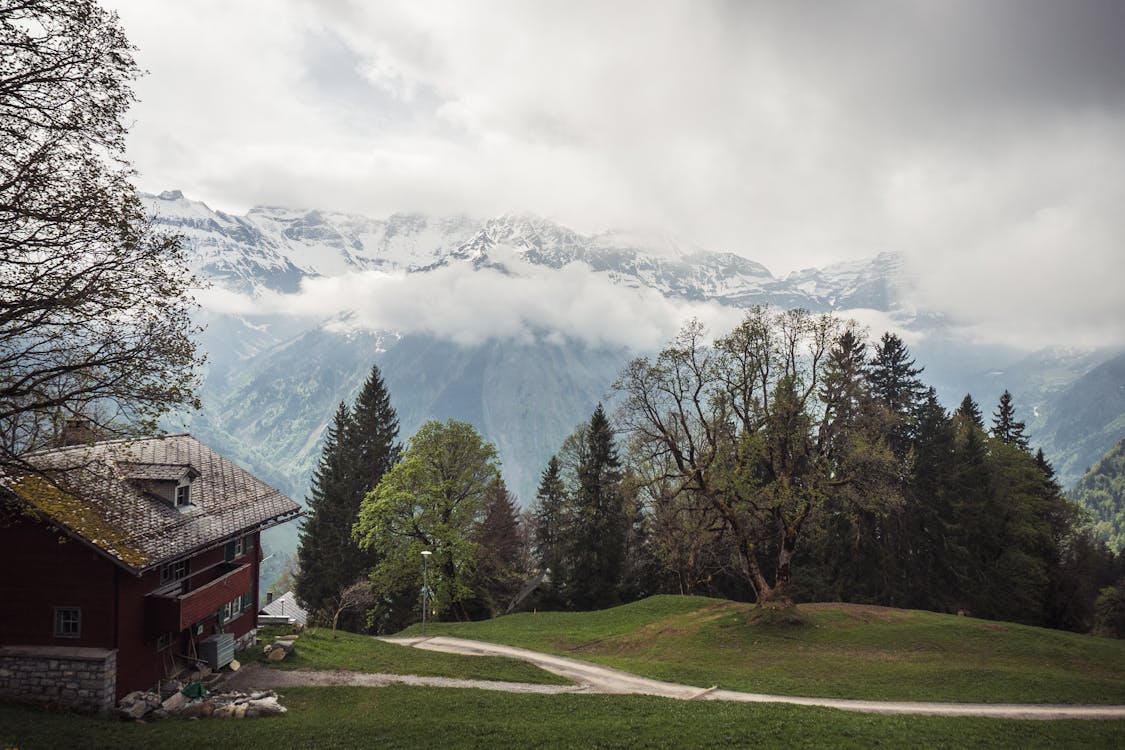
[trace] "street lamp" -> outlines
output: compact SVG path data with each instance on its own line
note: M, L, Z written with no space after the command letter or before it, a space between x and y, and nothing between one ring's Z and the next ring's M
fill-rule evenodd
M424 562L423 573L422 602L422 634L425 638L426 630L428 589L428 559L432 552L424 549L421 553Z

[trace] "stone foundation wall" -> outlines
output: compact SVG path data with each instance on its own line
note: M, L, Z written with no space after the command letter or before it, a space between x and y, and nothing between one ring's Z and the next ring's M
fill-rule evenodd
M32 646L0 646L0 699L39 703L84 711L99 712L111 710L115 704L116 672L116 650L76 647Z
M238 638L236 638L234 643L236 651L244 650L253 646L256 644L257 634L257 628L253 628L242 636Z

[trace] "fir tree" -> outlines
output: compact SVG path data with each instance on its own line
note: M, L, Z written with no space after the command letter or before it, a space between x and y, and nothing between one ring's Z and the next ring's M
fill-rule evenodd
M522 533L518 508L514 496L507 489L502 480L497 480L489 490L484 500L483 517L473 536L478 546L478 557L476 563L477 589L484 609L480 614L484 616L497 616L505 613L514 596L519 592L528 566L526 539Z
M983 416L979 407L970 394L966 394L956 412L956 414L969 421L980 430L984 430Z
M915 411L922 398L924 387L918 376L925 368L915 367L915 361L909 357L908 349L899 337L885 332L875 350L869 370L868 378L874 398L885 406L893 416L895 423L891 431L890 442L896 456L904 458L913 436L913 422Z
M350 526L345 529L338 500L346 491L349 463L339 437L348 430L351 419L350 409L341 401L326 434L320 459L312 479L310 494L306 499L308 512L298 535L298 548L299 572L296 579L296 596L313 614L327 607L329 599L339 591L340 584L352 581L342 569L342 558L337 554L341 546L350 542L351 533Z
M363 385L352 409L352 418L342 440L351 454L356 468L354 491L359 494L355 501L356 508L364 495L376 486L384 474L397 462L402 449L397 440L399 425L396 412L391 405L389 395L377 366L373 366L371 373Z
M374 366L351 409L341 404L326 438L320 464L314 476L312 494L307 500L309 515L301 532L299 549L300 571L298 596L312 612L318 612L344 587L365 576L377 561L378 550L362 550L352 536L352 528L358 519L360 503L397 461L402 447L397 443L398 421L378 368ZM354 630L362 628L363 612L345 613L343 627Z
M549 608L558 607L561 603L559 596L559 583L563 578L563 543L567 525L566 514L568 500L557 456L552 456L542 474L532 514L533 533L532 550L534 561L540 572L547 574L547 580L539 592L538 599L540 605Z
M1024 436L1025 423L1015 419L1014 408L1012 404L1012 397L1009 391L1005 390L1000 399L997 410L994 414L992 436L1007 444L1015 446L1023 450L1028 450L1028 439Z
M955 550L952 546L955 534L951 488L955 472L955 436L952 420L938 401L936 391L930 388L916 414L917 431L905 506L902 511L905 522L905 551L902 577L898 582L901 603L911 607L935 610L947 609L951 605L949 593L956 590L956 577L950 562L963 554L963 550Z
M569 605L576 609L596 609L618 604L627 522L620 483L621 471L612 431L603 408L599 403L585 431L586 444L582 459L577 468L577 485L573 500L574 516L570 529L567 558L564 567L566 577L564 594Z

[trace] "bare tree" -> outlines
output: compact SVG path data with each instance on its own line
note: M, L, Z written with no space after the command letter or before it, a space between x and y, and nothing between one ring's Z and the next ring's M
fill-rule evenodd
M132 184L133 173L124 156L125 116L134 97L131 84L140 74L117 18L89 0L0 0L0 470L26 469L18 455L56 439L63 423L77 415L93 422L94 434L154 430L160 416L179 406L197 407L195 366L199 364L189 315L196 307L189 291L196 285L177 237L154 233Z
M333 638L335 638L338 625L341 616L348 611L372 606L375 600L371 585L367 579L361 578L349 584L341 586L335 595L327 601L327 612L330 616Z
M631 439L631 454L643 463L663 502L682 496L680 508L700 515L701 528L729 535L736 549L741 576L753 589L759 602L788 602L792 558L805 523L830 496L860 499L887 498L882 482L892 471L893 455L878 439L847 441L847 451L835 448L844 441L832 439L842 427L835 418L834 390L822 388L829 354L845 327L838 319L795 311L777 313L755 307L735 330L708 345L702 324L690 322L655 360L642 358L632 361L615 386L625 396L618 418Z

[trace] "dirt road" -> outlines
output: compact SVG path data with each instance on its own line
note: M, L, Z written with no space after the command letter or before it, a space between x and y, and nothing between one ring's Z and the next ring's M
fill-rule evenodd
M426 638L386 638L382 640L407 646L451 653L504 656L525 660L543 669L570 679L590 692L607 693L637 693L684 700L714 700L780 703L826 707L855 712L890 714L954 716L975 716L1016 719L1125 719L1125 706L1113 705L983 704L972 703L879 701L783 696L740 692L690 686L653 680L588 662L507 646L447 637Z
M452 688L472 688L520 693L557 694L601 693L610 694L642 694L681 700L712 700L792 704L833 708L846 711L887 714L989 717L1011 719L1125 719L1125 705L988 704L972 703L879 701L768 695L698 687L653 680L589 662L508 646L448 637L425 638L382 638L385 642L411 647L458 654L502 656L523 660L575 682L569 686L546 685L410 675L377 674L343 671L281 670L250 664L228 678L224 686L239 690L279 688L297 686L371 686L407 685Z

